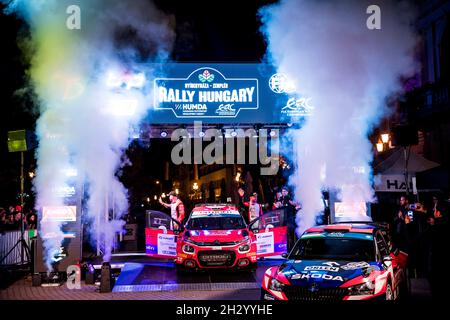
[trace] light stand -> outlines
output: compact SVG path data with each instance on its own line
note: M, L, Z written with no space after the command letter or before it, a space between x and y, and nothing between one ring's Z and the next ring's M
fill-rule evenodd
M24 192L24 175L23 171L24 167L24 151L20 151L21 153L21 163L20 190L20 194L21 216L21 234L20 238L16 243L3 258L0 262L0 266L7 258L16 248L16 247L20 245L21 255L20 265L29 264L30 262L30 250L27 243L24 238L25 229L24 226L24 211L23 213L24 200L23 196ZM24 259L24 254L26 254L27 260Z
M409 196L409 188L408 169L408 165L410 154L410 146L408 147L405 146L403 147L405 164L404 171L404 175L406 190L406 195Z

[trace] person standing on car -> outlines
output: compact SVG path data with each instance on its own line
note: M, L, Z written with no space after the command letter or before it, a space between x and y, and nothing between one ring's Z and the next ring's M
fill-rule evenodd
M179 199L177 194L173 191L172 190L169 194L170 205L162 201L161 196L159 199L160 204L167 208L170 208L171 212L171 218L175 220L181 225L183 224L185 216L185 210L183 202ZM178 225L174 224L171 220L171 229L174 230L178 229Z
M257 194L255 193L253 193L251 197L250 195L250 200L248 206L248 218L250 223L254 220L258 218L263 215L262 207L257 201Z

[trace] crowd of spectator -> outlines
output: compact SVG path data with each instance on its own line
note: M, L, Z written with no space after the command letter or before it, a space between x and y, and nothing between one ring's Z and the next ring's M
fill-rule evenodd
M7 208L0 207L0 232L8 231L21 230L23 225L24 230L33 230L37 228L37 216L35 212L31 209L23 210L22 206L18 205L14 206L12 205Z
M429 203L424 204L418 202L410 204L408 197L404 196L400 196L400 204L398 210L394 213L393 230L393 243L398 249L408 253L408 261L410 277L425 277L429 279L432 295L436 297L440 297L449 289L449 281L446 276L447 266L446 262L449 242L449 223L448 219L450 202L434 195Z

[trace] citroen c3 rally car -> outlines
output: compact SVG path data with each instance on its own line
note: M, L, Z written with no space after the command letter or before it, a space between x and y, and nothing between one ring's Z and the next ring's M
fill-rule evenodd
M201 204L194 208L185 224L181 225L163 212L148 210L147 215L146 240L146 255L157 258L173 258L178 269L246 269L253 270L256 266L257 258L278 255L286 252L287 230L282 210L275 210L268 212L251 222L248 226L236 206L228 204ZM173 224L178 226L175 231L170 228Z
M310 301L349 300L365 300L375 298L390 300L407 295L409 291L409 285L406 266L407 260L407 254L397 251L391 252L389 248L389 240L386 236L386 229L374 223L349 223L320 226L311 228L305 231L287 257L287 261L280 265L269 268L265 273L262 281L261 298L268 300L293 300Z
M255 267L257 259L256 254L256 243L253 241L247 226L243 218L237 209L233 206L226 205L224 206L219 205L215 206L201 206L194 208L187 222L183 231L180 235L177 244L177 255L176 264L188 268L235 268Z

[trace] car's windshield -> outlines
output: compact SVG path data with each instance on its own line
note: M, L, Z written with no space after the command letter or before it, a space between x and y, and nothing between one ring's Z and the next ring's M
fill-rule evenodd
M244 220L241 216L229 217L220 216L216 217L199 217L191 218L188 223L187 228L193 230L225 230L242 229L246 227Z
M329 260L366 261L371 261L375 260L375 253L373 241L369 240L365 240L348 238L321 238L316 238L300 239L292 251L289 257L291 259L302 260Z

